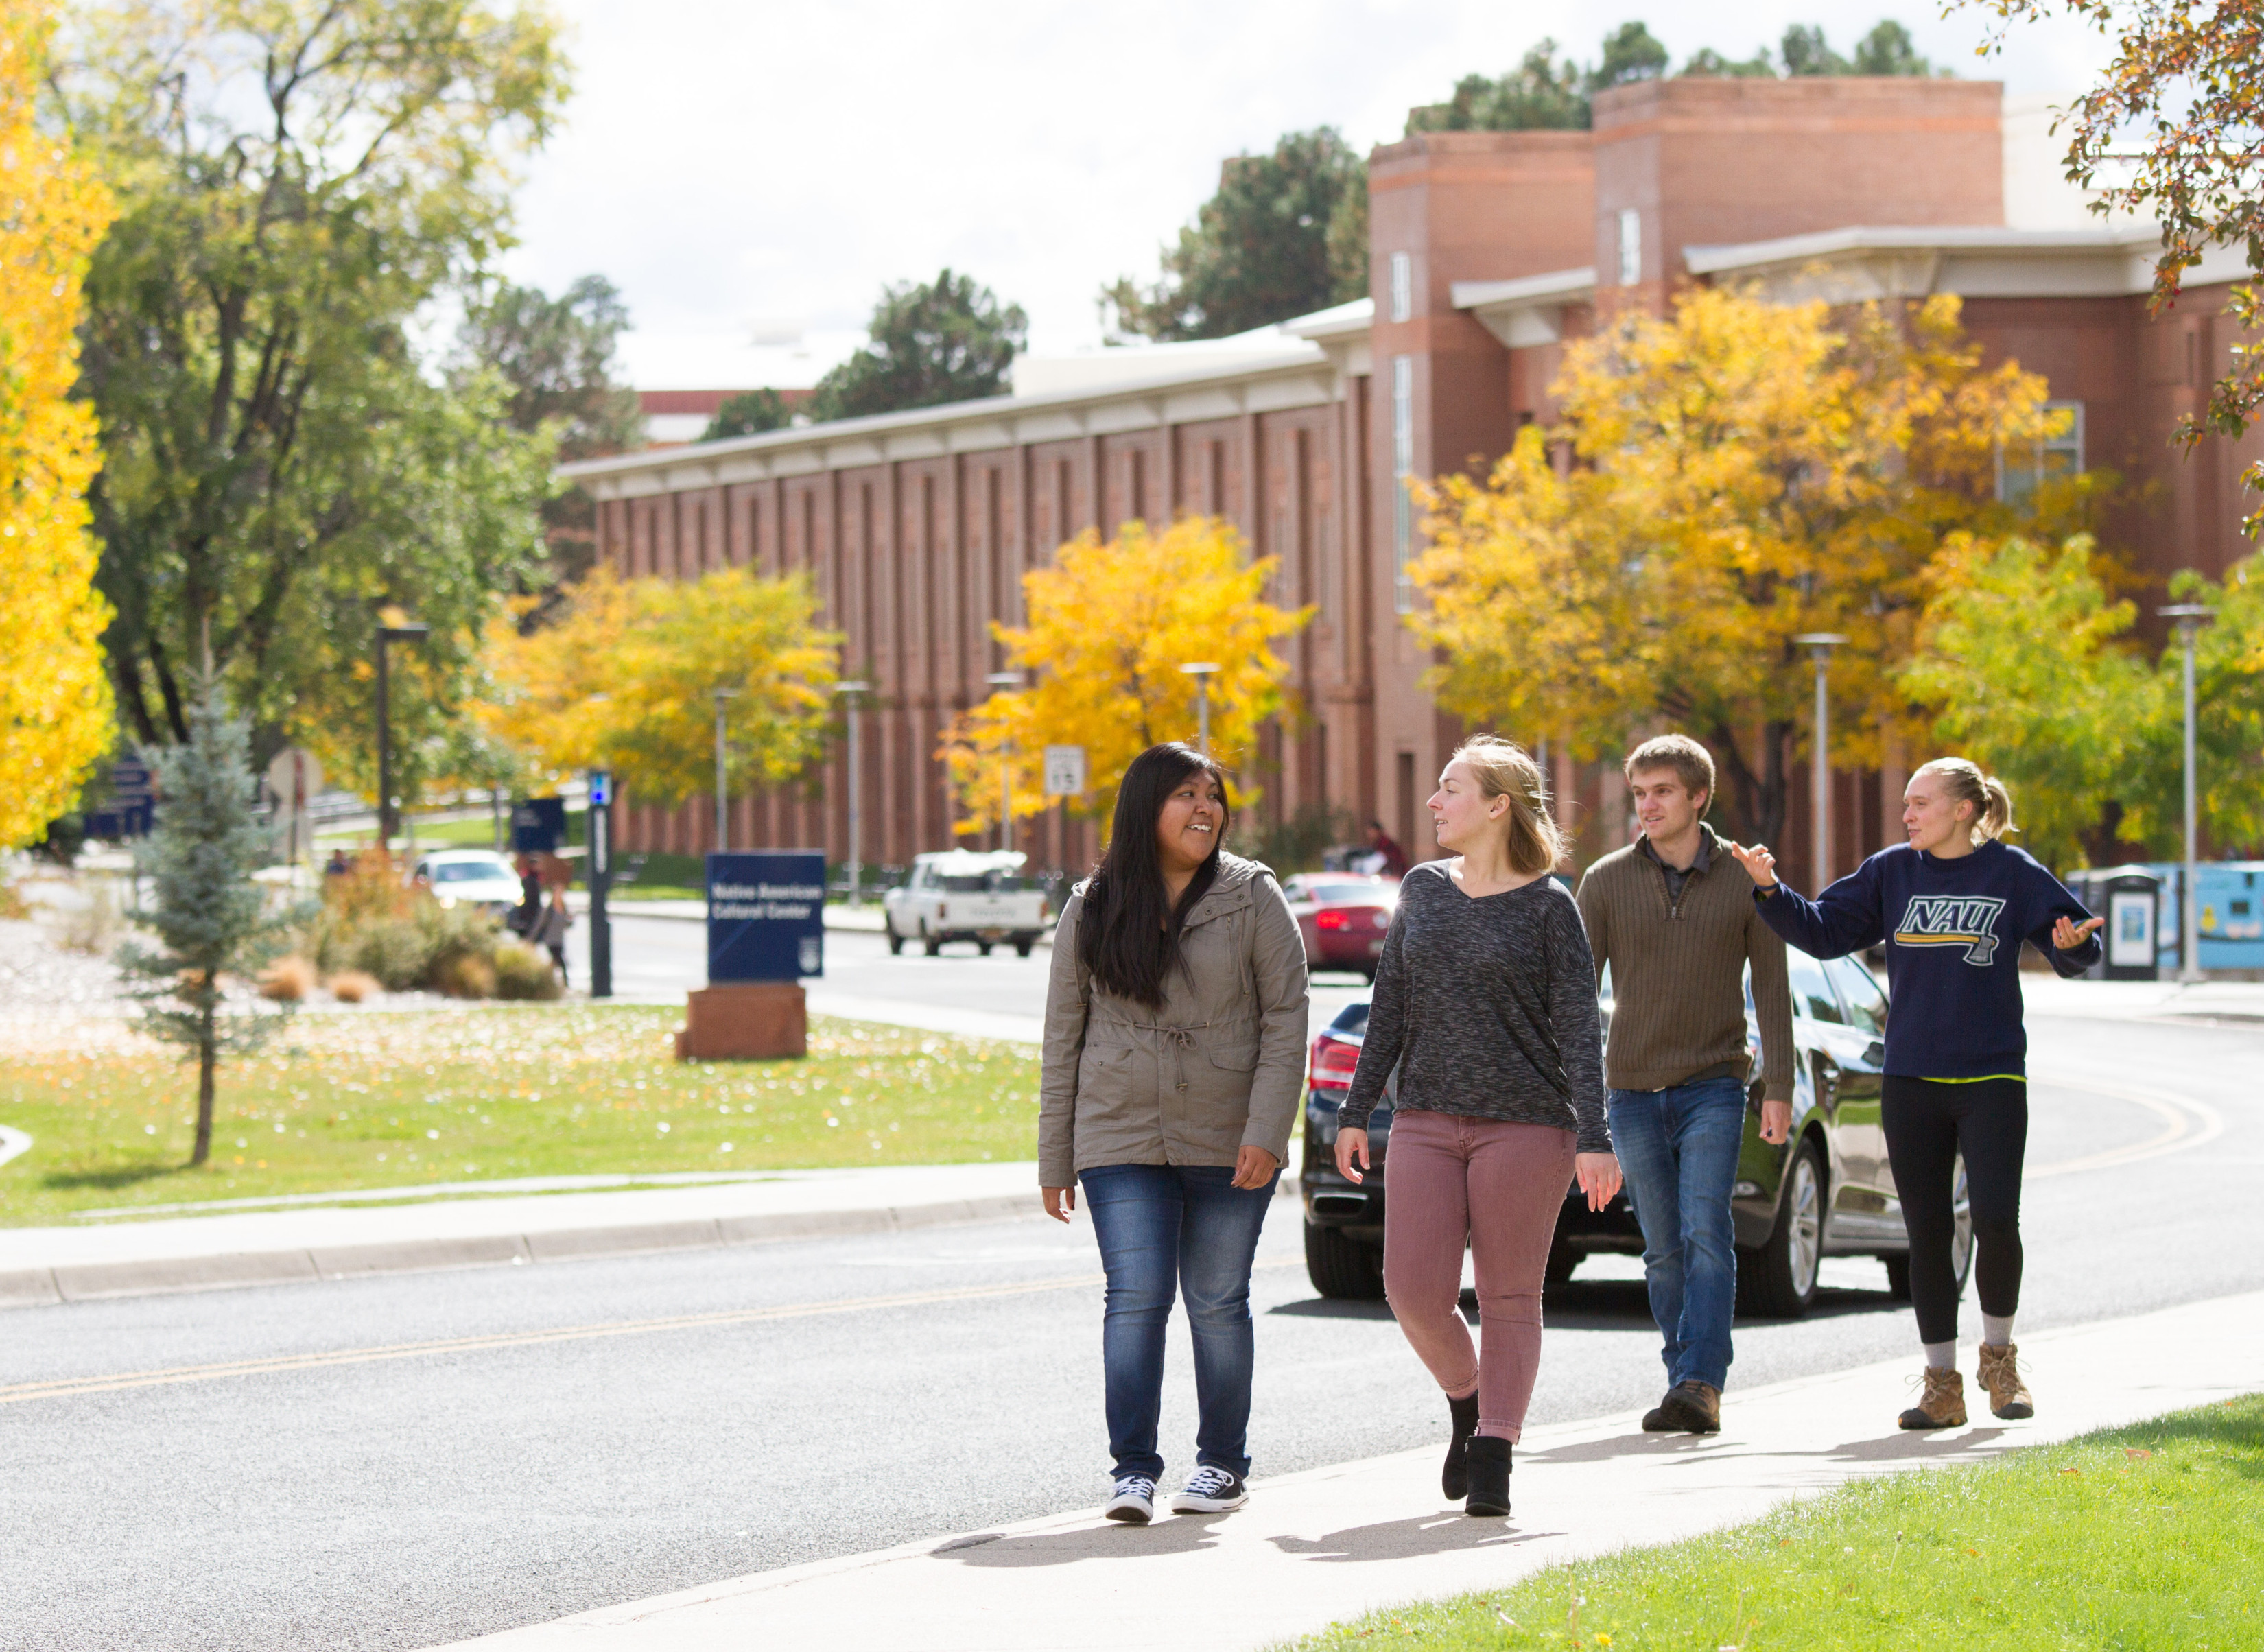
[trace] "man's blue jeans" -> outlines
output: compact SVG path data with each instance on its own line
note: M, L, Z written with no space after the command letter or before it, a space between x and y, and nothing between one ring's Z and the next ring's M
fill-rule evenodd
M1125 1164L1087 1169L1079 1174L1107 1276L1103 1337L1107 1420L1116 1474L1160 1477L1164 1462L1157 1449L1168 1321L1175 1294L1185 1296L1192 1334L1199 1412L1197 1460L1245 1476L1251 1466L1246 1449L1255 1343L1248 1298L1254 1252L1279 1174L1258 1189L1235 1189L1230 1167Z
M1722 1389L1731 1359L1736 1260L1731 1202L1745 1131L1748 1094L1742 1080L1723 1075L1655 1091L1610 1090L1608 1116L1612 1139L1644 1239L1644 1263L1650 1305L1662 1337L1670 1386L1692 1380Z

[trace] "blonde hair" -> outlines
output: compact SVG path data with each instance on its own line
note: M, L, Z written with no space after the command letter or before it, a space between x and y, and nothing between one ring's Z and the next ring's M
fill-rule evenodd
M1510 801L1508 857L1513 868L1522 873L1544 873L1553 870L1566 855L1570 844L1550 811L1547 784L1539 765L1521 746L1498 736L1483 734L1466 740L1452 753L1448 763L1465 763L1485 798L1507 797Z
M1976 764L1960 757L1933 759L1919 766L1912 778L1932 773L1941 777L1952 802L1970 802L1975 808L1970 829L1972 843L1976 845L2019 830L2013 823L2009 791L1997 777L1986 773Z

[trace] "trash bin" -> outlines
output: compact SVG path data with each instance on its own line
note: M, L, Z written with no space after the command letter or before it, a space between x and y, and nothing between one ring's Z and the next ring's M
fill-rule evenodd
M2082 873L2075 890L2093 914L2104 917L2102 962L2085 973L2093 978L2126 981L2156 981L2160 978L2159 951L2164 885L2161 877L2144 868L2126 866Z

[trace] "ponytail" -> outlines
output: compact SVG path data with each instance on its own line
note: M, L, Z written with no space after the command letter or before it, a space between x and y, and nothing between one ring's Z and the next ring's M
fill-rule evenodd
M1975 808L1970 832L1975 845L2020 830L2012 822L2013 810L2009 792L2002 781L1963 757L1945 757L1928 761L1917 772L1941 776L1951 801L1970 802Z

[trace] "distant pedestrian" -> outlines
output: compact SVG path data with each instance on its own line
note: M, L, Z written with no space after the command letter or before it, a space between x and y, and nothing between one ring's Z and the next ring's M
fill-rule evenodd
M2101 958L2100 920L2030 855L1999 840L2014 825L2006 786L1965 758L1933 760L1913 773L1904 795L1906 844L1883 850L1810 902L1777 880L1768 849L1731 846L1754 881L1760 914L1789 943L1825 960L1884 943L1891 986L1883 1083L1883 1117L1891 1174L1908 1235L1911 1291L1926 1361L1921 1398L1898 1419L1905 1430L1961 1426L1968 1420L1956 1355L1959 1282L1952 1262L1956 1163L1962 1153L1969 1191L1983 1332L1977 1373L1997 1417L2031 1417L2034 1401L2020 1373L2013 1332L2023 1265L2019 1208L2028 1121L2022 996L2017 970L2024 939L2063 976L2075 977Z
M574 921L566 903L564 890L553 891L549 905L543 909L528 938L532 941L547 948L558 973L562 987L570 986L566 954L566 940Z
M324 867L326 877L341 877L350 875L352 870L352 865L343 848L334 848Z
M1452 1428L1441 1490L1475 1516L1508 1514L1513 1443L1520 1438L1542 1351L1542 1287L1558 1213L1576 1177L1593 1210L1606 1208L1622 1182L1607 1130L1594 965L1574 898L1549 875L1565 851L1537 764L1515 744L1487 735L1469 740L1453 755L1428 805L1439 845L1455 858L1414 866L1403 882L1381 960L1359 1065L1339 1113L1336 1167L1355 1184L1369 1165L1368 1122L1396 1065L1399 1075L1385 1168L1385 1291L1404 1336L1447 1396ZM1482 1336L1475 1349L1457 1306L1466 1240L1475 1271Z
M542 914L543 881L537 863L532 856L521 853L516 859L516 868L519 880L521 896L519 902L506 917L506 926L514 933L531 941Z
M1151 746L1128 766L1120 786L1108 850L1095 874L1066 902L1056 932L1048 994L1039 1128L1039 1174L1046 1213L1068 1222L1082 1181L1107 1277L1103 1337L1106 1417L1114 1467L1108 1518L1149 1521L1164 1463L1157 1448L1166 1330L1175 1294L1185 1299L1192 1335L1199 1415L1196 1467L1171 1505L1177 1513L1226 1512L1244 1503L1254 1341L1248 1300L1253 1255L1287 1150L1300 1098L1308 1005L1305 959L1297 926L1271 873L1221 849L1231 813L1223 772L1212 758L1181 743Z
M1391 837L1379 821L1370 821L1368 844L1371 854L1379 858L1372 866L1375 873L1395 880L1404 878L1411 864L1406 850Z
M1646 1288L1669 1378L1665 1396L1642 1421L1645 1431L1715 1433L1731 1360L1737 1263L1731 1201L1745 1141L1750 1069L1744 979L1749 967L1763 1053L1761 1138L1776 1146L1789 1139L1795 1057L1784 944L1754 909L1752 881L1703 819L1713 796L1716 768L1705 747L1685 735L1666 735L1639 744L1622 764L1642 836L1596 861L1582 878L1578 898L1599 974L1610 967L1615 1007L1606 1059L1611 1135L1644 1236Z

